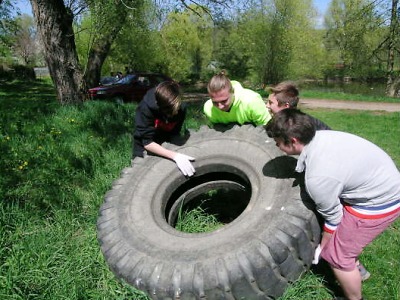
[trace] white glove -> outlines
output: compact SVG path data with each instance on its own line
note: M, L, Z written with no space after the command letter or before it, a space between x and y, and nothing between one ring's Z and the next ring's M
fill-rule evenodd
M194 158L183 154L177 153L174 157L173 159L182 173L186 176L191 176L194 174L195 170L193 166L190 161L194 161L196 159Z
M314 256L312 263L313 264L318 264L320 256L321 250L322 250L320 245L318 245L315 251Z

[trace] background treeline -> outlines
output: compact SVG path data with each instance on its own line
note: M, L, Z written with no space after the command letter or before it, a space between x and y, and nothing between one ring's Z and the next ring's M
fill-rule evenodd
M116 1L112 0L88 1L70 1L62 8L73 17L72 26L77 60L81 75L80 79L87 88L98 84L100 76L107 76L114 72L132 70L162 72L183 83L206 81L219 69L226 69L232 78L245 81L258 86L273 84L286 79L298 80L335 79L351 78L364 81L370 80L387 82L389 96L399 96L399 76L400 54L398 0L332 0L325 16L319 15L311 0L289 1L285 0L217 1L201 1L196 5L189 1ZM12 64L16 62L35 66L47 63L62 68L61 63L50 54L52 47L45 47L41 44L33 17L25 15L14 15L6 10L13 7L11 0L5 0L1 6L0 15L9 22L7 26L2 25L1 64ZM49 14L56 12L54 7L44 7L44 11ZM33 7L42 5L32 0ZM42 37L46 35L46 28L42 29ZM53 79L58 89L57 79L55 74ZM394 88L390 95L389 86Z

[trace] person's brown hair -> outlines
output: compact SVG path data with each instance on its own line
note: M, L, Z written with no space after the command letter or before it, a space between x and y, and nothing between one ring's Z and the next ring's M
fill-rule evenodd
M207 88L209 94L212 94L228 88L230 92L234 92L233 91L232 85L228 77L225 70L221 70L218 74L214 75L209 82Z
M274 93L278 102L278 105L281 106L286 104L291 108L296 108L299 101L299 96L298 98L299 93L298 89L294 82L288 81L284 81L270 88L269 87L270 92Z
M316 130L313 122L310 116L298 110L298 109L289 108L280 111L274 115L272 119L264 127L269 137L274 138L282 139L286 145L291 143L291 138L295 138L305 145L311 141L315 135Z
M180 88L178 83L174 81L166 81L159 84L158 85L155 90L155 96L157 104L161 112L166 115L169 116L175 115L178 111L180 107L181 103L181 93Z

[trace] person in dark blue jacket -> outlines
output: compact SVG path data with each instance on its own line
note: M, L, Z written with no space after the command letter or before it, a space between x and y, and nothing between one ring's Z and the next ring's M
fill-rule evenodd
M293 82L289 81L284 81L268 89L270 93L266 106L272 116L284 109L291 108L297 108L299 100L299 92L296 86ZM318 130L330 130L330 127L320 120L314 117L310 116L312 120L314 127Z

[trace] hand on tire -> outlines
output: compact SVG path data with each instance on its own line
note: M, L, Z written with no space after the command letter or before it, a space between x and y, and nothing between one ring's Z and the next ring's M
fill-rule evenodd
M190 161L194 161L196 159L195 158L183 154L177 153L174 157L173 159L182 173L186 176L192 176L195 172L195 170L193 166Z
M321 250L322 250L320 245L318 245L315 251L314 256L312 263L312 264L316 264L314 265L318 264L320 256Z

